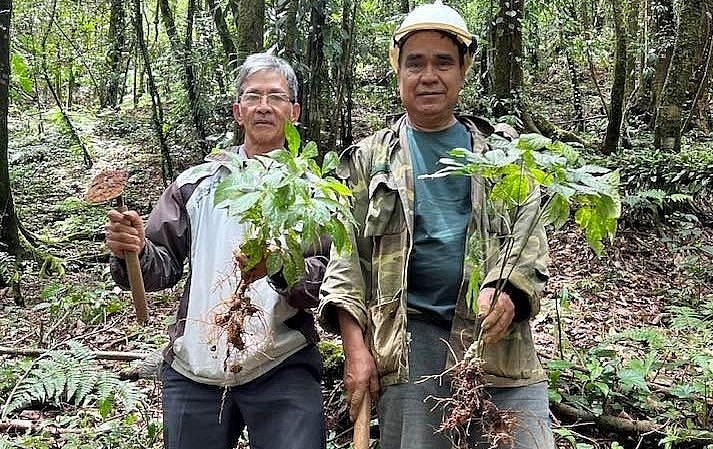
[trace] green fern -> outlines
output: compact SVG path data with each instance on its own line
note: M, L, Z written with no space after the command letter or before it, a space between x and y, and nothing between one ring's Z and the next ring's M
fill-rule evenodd
M662 331L656 328L651 327L647 328L638 328L619 332L607 339L612 342L621 341L629 341L646 342L651 349L662 349L667 344L667 338Z
M50 351L37 361L32 369L21 379L6 401L3 411L3 416L34 403L49 403L58 405L64 402L81 406L93 403L102 406L119 404L127 411L132 411L144 396L133 384L120 380L116 374L102 371L97 365L90 350L76 342L69 342L70 350L58 350ZM107 415L110 409L102 412L103 417Z

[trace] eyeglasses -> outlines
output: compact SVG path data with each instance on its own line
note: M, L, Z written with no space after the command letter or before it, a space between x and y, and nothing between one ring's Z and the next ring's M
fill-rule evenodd
M267 104L271 106L281 106L287 103L291 103L291 99L287 94L281 93L275 93L261 94L252 92L248 92L241 95L241 102L245 105L250 107L258 105L262 103L262 99L266 97Z

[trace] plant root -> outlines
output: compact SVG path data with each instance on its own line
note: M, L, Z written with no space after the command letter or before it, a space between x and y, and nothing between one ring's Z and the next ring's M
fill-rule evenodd
M468 448L468 437L474 424L478 426L483 439L487 441L492 447L513 447L513 431L517 420L515 414L510 410L501 410L491 401L490 396L485 389L486 383L481 364L478 359L466 359L458 363L450 370L452 394L450 398L443 398L438 400L444 411L443 421L436 431L446 433L457 448Z
M246 333L245 325L248 320L259 313L261 309L252 303L250 297L245 294L249 286L256 278L251 271L243 272L241 268L236 254L234 270L234 274L239 275L240 279L236 289L227 302L227 310L216 315L215 320L215 324L224 329L226 333L227 340L230 346L238 351L242 351L246 349L245 335ZM227 362L230 352L229 348L225 361L225 368L234 373L239 372L242 368L238 363L234 364L228 367Z

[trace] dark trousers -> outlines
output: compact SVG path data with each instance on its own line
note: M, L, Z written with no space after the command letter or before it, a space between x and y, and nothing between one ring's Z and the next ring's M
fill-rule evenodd
M164 363L162 368L164 443L165 449L231 449L235 447L244 428L247 428L251 449L324 449L326 444L320 381L321 373L321 358L316 346L310 346L291 356L276 368L246 384L228 388L197 383L181 375Z

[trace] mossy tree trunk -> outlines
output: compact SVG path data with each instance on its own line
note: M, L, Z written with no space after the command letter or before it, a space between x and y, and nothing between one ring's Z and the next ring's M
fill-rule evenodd
M284 58L292 64L300 77L301 71L298 64L294 64L298 61L298 46L300 34L298 30L298 18L299 0L286 0L282 5L286 17L283 28L284 36L282 44L284 49Z
M265 0L237 0L239 13L236 18L238 62L242 63L248 55L263 50L264 23L265 21Z
M497 116L512 114L518 114L520 110L519 104L523 81L522 62L522 26L524 7L524 0L499 0L499 8L495 21L495 53L493 67L493 88L497 101L494 111Z
M108 39L110 43L110 47L107 56L107 85L105 95L100 96L100 102L102 107L110 107L116 109L121 102L120 93L124 90L120 86L120 80L122 80L123 64L122 58L125 44L125 36L124 32L125 22L125 17L124 2L121 0L111 0Z
M332 83L334 91L334 102L333 113L330 118L328 141L326 147L327 150L337 150L337 136L340 136L339 149L343 149L352 142L351 128L347 136L343 125L342 114L345 102L346 90L349 80L352 76L352 45L354 33L355 20L358 9L359 2L351 0L343 0L342 4L341 45L341 51L339 59L333 66L333 70Z
M651 33L654 37L655 58L653 70L654 70L653 76L648 87L641 90L644 94L649 96L645 109L649 112L651 119L650 124L654 127L656 115L661 93L670 65L674 47L675 31L673 0L652 0L650 4L651 6Z
M696 69L689 85L690 87L692 107L687 119L682 128L684 132L690 128L697 128L706 134L711 131L711 115L709 106L711 86L711 78L713 75L713 0L704 0L704 14L702 14L699 41L699 46L697 54L697 64Z
M614 72L611 93L609 120L602 148L603 154L609 154L615 151L617 148L621 132L627 73L627 43L626 12L623 0L612 0L614 22L615 26L615 59Z
M681 5L680 14L671 62L662 91L660 100L656 113L654 146L657 148L676 152L680 150L681 143L683 107L688 97L688 83L696 63L696 54L699 44L698 40L699 36L698 29L704 14L701 0L684 0Z

